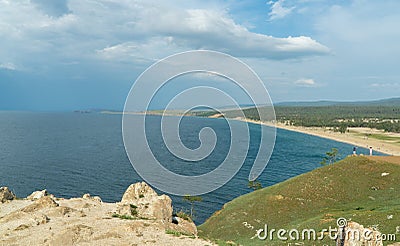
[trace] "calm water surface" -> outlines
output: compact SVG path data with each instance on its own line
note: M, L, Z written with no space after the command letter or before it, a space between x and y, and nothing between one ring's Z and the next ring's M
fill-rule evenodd
M135 172L126 155L122 139L120 115L63 113L0 112L0 186L8 186L20 197L25 197L33 191L45 188L57 197L77 197L87 193L100 196L106 202L120 201L124 191L131 184L142 180ZM269 164L259 179L266 187L319 167L325 152L334 147L338 148L342 158L351 153L354 146L299 133L278 129L275 148ZM187 117L181 122L181 134L184 144L190 148L197 148L200 143L198 137L199 130L207 126L212 127L218 136L218 142L215 149L210 156L198 163L184 162L170 154L162 142L160 131L160 116L150 116L147 122L149 141L155 156L169 169L182 174L198 175L214 168L224 159L229 148L230 139L229 128L225 120ZM247 186L247 178L257 151L261 126L250 123L251 146L243 167L231 181L221 188L203 196L203 202L196 204L196 224L201 223L224 204L236 197L251 191ZM188 205L182 201L182 197L172 196L174 209L188 209ZM357 152L367 154L369 150L359 148Z

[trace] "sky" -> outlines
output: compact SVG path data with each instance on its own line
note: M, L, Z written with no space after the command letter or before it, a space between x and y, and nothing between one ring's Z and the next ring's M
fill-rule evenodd
M274 102L296 101L332 100L347 101L380 99L400 96L400 27L400 0L377 1L369 0L274 0L270 1L208 0L172 0L168 1L154 0L0 0L0 110L28 110L51 111L97 108L122 110L130 89L140 74L158 60L179 52L202 49L223 52L238 58L250 66L261 78ZM197 76L178 80L190 84Z

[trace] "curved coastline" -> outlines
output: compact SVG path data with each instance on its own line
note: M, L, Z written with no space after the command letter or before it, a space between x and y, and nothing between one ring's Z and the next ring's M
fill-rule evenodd
M353 145L359 147L368 148L372 147L374 152L375 151L393 156L400 156L400 133L385 133L381 130L366 128L348 128L349 132L343 133L335 132L328 129L329 128L313 127L289 126L282 123L262 122L257 120L253 120L245 118L238 117L229 119L236 120L249 123L260 124L268 126L274 126L277 128L319 137ZM377 134L395 138L397 139L393 142L387 140L368 137L371 134ZM208 116L207 118L215 119L222 118L222 114ZM166 116L179 116L179 114L173 113L163 114ZM161 115L157 112L151 112L150 115ZM187 117L202 117L200 116L184 116ZM141 112L138 114L142 114L145 112Z
M256 124L260 124L268 126L274 126L277 128L301 133L311 135L344 143L351 144L355 146L366 148L373 147L373 150L389 155L394 156L400 156L400 142L392 143L386 140L382 140L369 137L366 136L369 134L383 134L383 132L379 130L366 128L349 128L350 132L344 133L334 132L328 129L324 129L319 127L308 127L288 126L284 124L280 123L263 122L255 120L239 118L235 118L234 120L237 120ZM393 136L400 138L400 134L392 133Z

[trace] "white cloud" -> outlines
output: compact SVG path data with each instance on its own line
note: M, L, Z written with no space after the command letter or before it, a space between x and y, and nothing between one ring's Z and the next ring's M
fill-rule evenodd
M274 20L281 19L290 14L295 8L295 7L283 7L285 0L279 0L275 2L271 1L267 4L273 5L271 6L271 10L268 15L269 16L269 20Z
M133 28L146 39L147 45L161 38L156 39L153 37L164 37L170 40L168 44L169 48L178 47L182 50L195 49L211 49L229 53L236 56L249 57L258 57L270 59L276 59L297 58L312 55L321 55L329 53L329 49L309 37L302 36L298 37L277 38L261 34L251 32L243 26L237 24L224 12L214 10L196 9L180 10L172 9L166 10L161 8L152 10L149 16L147 12L138 16Z
M225 82L229 81L229 79L216 73L211 72L207 71L208 72L198 72L190 73L189 76L190 76L194 79L202 80L204 81L221 82Z
M0 69L12 70L16 70L17 69L16 66L12 63L9 62L5 63L0 63Z
M210 49L225 52L235 56L274 59L287 59L328 54L329 49L312 38L303 36L297 37L278 38L250 31L246 27L236 23L228 13L217 8L208 6L202 2L198 3L190 2L192 7L183 8L173 1L167 3L151 0L147 1L87 0L69 0L66 5L54 6L50 9L44 9L31 1L0 1L0 31L2 50L0 54L0 59L11 59L21 64L35 67L43 63L54 61L64 62L86 59L102 59L127 62L131 59L132 63L140 61L150 61L181 51L193 49Z
M316 82L312 79L301 78L303 79L299 79L295 81L295 84L299 86L308 87L313 87L317 86Z
M400 88L400 83L374 83L369 85L371 86L369 87L378 88Z

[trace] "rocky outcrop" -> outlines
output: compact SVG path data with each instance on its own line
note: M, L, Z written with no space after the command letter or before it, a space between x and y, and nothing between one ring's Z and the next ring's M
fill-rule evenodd
M366 246L364 245L373 246L383 246L381 234L379 231L373 228L364 228L364 226L352 221L351 221L343 228L339 228L339 230L342 234L337 241L337 245L346 246Z
M193 235L197 236L198 233L196 225L191 221L186 220L178 217L176 217L176 224L173 223L169 224L169 229L180 232L180 233L188 235Z
M10 201L16 198L15 194L13 194L13 192L7 187L0 187L0 203L4 203L5 202Z
M48 196L48 193L46 189L43 189L45 190L37 191L34 192L25 199L31 200L33 201L41 198L45 196Z
M59 204L55 202L53 198L49 196L44 196L36 200L31 204L22 209L21 211L29 213L30 212L32 212L40 210L45 208L49 208L58 207L59 205Z
M140 183L129 186L121 202L115 203L101 202L101 199L87 194L80 198L73 198L67 199L57 198L44 192L39 193L44 195L37 199L17 199L4 203L0 203L0 245L136 245L172 245L181 246L188 245L195 246L214 245L213 243L187 236L197 234L196 226L191 222L178 218L178 224L171 223L172 211L171 199L165 195L159 196L151 187L144 183ZM130 216L121 216L125 214ZM182 235L178 237L173 235Z
M144 182L143 182L130 185L122 197L121 201L118 205L117 213L122 215L135 216L142 218L159 220L166 224L171 223L173 210L172 205L172 201L170 197L166 195L159 196L149 185Z
M100 203L102 203L102 199L98 196L93 196L93 197L89 194L87 193L83 195L82 198L84 199L88 199L99 202Z
M123 196L121 200L122 203L129 203L138 201L139 199L146 200L151 200L156 197L158 197L158 195L147 183L143 182L138 182L140 183L131 184L127 189L123 195Z

